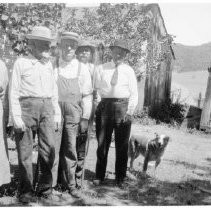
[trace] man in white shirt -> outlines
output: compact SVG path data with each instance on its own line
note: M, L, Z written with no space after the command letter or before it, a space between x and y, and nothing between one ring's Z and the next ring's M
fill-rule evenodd
M0 168L0 186L4 185L5 184L10 183L11 180L10 175L10 167L8 157L6 133L6 126L8 122L9 107L8 106L8 72L5 64L1 59L0 61L0 155L1 153L0 160L1 163Z
M62 130L58 139L61 144L59 159L59 164L58 181L62 183L69 191L72 196L78 198L81 196L80 190L78 190L78 185L76 181L76 172L78 157L77 158L76 142L76 138L78 134L78 130L80 127L80 133L85 133L88 128L88 121L91 113L92 105L92 93L93 91L91 77L89 70L86 65L80 62L76 59L75 52L78 46L79 37L78 34L71 32L64 32L61 34L60 49L60 56L59 65L56 71L56 76L58 88L59 98L59 102L62 114ZM58 159L56 164L54 165L58 164Z
M107 161L107 157L113 130L115 131L116 159L115 169L116 179L116 183L121 187L126 176L128 154L127 156L128 148L128 143L130 135L132 116L137 105L138 101L137 80L133 69L128 65L123 62L129 50L126 41L122 40L116 40L110 48L111 49L113 61L102 65L97 69L97 73L95 86L98 92L101 97L101 101L96 110L96 134L98 142L96 172L96 178L93 183L97 185L101 184L104 180L105 176Z
M24 203L36 201L36 197L33 195L36 189L37 196L51 199L52 185L52 170L55 154L55 139L54 137L55 129L58 129L61 119L61 114L58 102L58 91L53 72L53 68L51 63L49 60L49 54L50 44L52 40L51 32L47 27L38 26L33 28L32 33L27 35L31 52L28 56L20 57L15 62L11 78L9 100L11 112L11 115L15 130L15 137L18 155L20 177L19 178L20 185L19 186L19 200ZM37 179L38 184L35 190L34 186L32 159L33 142L32 131L36 130L38 134L38 144L39 148L38 153L38 165L37 170L38 174Z

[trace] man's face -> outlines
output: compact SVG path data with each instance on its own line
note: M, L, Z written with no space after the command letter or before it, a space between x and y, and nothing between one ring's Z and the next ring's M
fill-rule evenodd
M39 40L34 40L32 41L33 43L32 48L34 48L33 50L35 55L33 55L39 59L43 58L44 57L49 57L50 43L49 41Z
M92 56L92 52L90 48L91 47L85 46L84 47L80 47L77 51L78 51L78 55L77 56L80 62L85 63L87 63L91 61Z
M112 57L114 62L117 63L123 60L126 56L127 52L123 49L119 47L114 47L111 49Z
M61 55L63 60L66 61L71 61L75 56L75 52L78 46L78 42L74 40L70 39L62 39L61 42L61 47L60 45L61 51Z

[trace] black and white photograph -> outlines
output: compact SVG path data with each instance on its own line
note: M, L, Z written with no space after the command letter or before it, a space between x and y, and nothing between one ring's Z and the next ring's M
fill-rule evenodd
M113 206L156 206L211 206L211 25L211 1L133 1L106 1L100 0L84 1L27 1L0 1L0 207L24 207L63 206L74 207L90 206L94 207Z

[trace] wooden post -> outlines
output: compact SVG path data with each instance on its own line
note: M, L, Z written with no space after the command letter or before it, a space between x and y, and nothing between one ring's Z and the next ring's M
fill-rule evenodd
M205 99L202 112L200 124L200 129L204 130L209 131L211 130L211 123L210 119L211 109L211 67L209 67L208 70L209 74L207 83L207 87L205 97Z
M198 108L202 107L201 106L202 95L200 91L198 101Z

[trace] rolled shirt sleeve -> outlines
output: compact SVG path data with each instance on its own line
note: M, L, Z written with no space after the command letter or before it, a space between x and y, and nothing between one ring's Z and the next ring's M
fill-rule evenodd
M56 81L56 76L54 73L52 79L53 85L53 89L52 102L54 110L54 122L56 122L60 123L61 121L61 112L60 107L58 101L58 89Z
M100 86L102 79L101 77L102 65L100 65L96 67L94 73L93 74L94 86L94 90L96 90L100 89Z
M82 104L81 102L82 110L82 118L89 120L88 119L90 118L92 109L92 101L93 97L91 93L90 95L88 95L82 98Z
M10 107L12 120L16 119L20 119L21 117L22 112L21 111L21 107L19 101L20 93L20 89L21 71L20 65L18 61L19 60L17 60L14 65L14 67L12 73L9 90L9 105Z
M137 80L133 69L131 67L130 69L131 73L127 75L129 76L129 80L128 78L129 81L129 91L130 93L128 107L127 114L132 115L133 115L134 112L138 103L138 95Z

